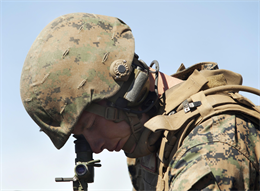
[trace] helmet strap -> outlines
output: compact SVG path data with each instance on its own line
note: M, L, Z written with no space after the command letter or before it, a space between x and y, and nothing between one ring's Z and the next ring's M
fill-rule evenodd
M119 109L113 107L107 106L105 106L92 102L89 106L85 108L85 111L87 111L94 114L98 115L105 118L105 119L113 121L116 123L120 122L124 120L127 120L127 117L124 112L119 110Z
M114 107L106 106L101 105L96 103L92 103L84 110L90 112L105 118L105 119L113 121L116 123L120 122L124 120L130 125L131 130L131 134L123 149L127 152L128 151L129 153L131 148L132 150L133 145L137 143L141 135L144 128L142 123L141 122L141 117L139 114L129 113Z

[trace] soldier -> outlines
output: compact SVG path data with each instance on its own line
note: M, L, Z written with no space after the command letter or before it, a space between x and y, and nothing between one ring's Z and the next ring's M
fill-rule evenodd
M148 67L134 52L134 39L130 27L118 18L84 13L74 13L59 17L46 26L34 42L26 58L23 68L20 87L22 101L27 112L38 125L43 132L47 134L57 149L61 148L72 134L78 135L83 134L94 152L98 153L105 149L112 151L118 151L123 149L128 159L129 170L135 190L247 190L260 190L259 164L260 160L260 133L259 126L260 114L259 107L255 106L251 101L238 94L239 90L249 91L260 95L260 91L252 88L242 86L242 76L230 71L219 69L216 63L210 62L204 62L196 64L186 69L183 64L172 77L159 72L158 62L154 60L150 66L156 65L155 70Z

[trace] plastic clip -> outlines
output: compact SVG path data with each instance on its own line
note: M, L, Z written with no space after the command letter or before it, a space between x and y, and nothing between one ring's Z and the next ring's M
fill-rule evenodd
M190 108L195 108L201 105L201 101L192 102L190 103L186 100L182 103L185 114L186 113L190 111L192 109Z

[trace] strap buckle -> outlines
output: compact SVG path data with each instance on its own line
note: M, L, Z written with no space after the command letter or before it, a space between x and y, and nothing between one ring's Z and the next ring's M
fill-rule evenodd
M191 102L189 104L188 100L186 100L182 103L183 107L185 113L189 112L192 108L194 108L198 107L202 104L201 101Z
M105 112L105 117L104 115L105 119L115 121L119 119L118 114L118 109L113 107L106 107Z

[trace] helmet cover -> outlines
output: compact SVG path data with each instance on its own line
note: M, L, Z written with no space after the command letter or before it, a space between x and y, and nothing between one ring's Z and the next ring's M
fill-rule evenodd
M51 22L43 29L34 42L29 51L25 60L21 76L20 87L21 98L25 108L28 113L32 118L49 137L58 150L65 144L71 133L74 125L85 107L94 101L108 98L116 94L122 86L128 75L132 70L131 65L134 55L134 39L130 27L117 18L99 15L84 13L73 13L59 17ZM111 73L111 64L117 62L122 62L125 67L119 64L120 68L114 69L115 72L122 73L123 80L117 79Z

